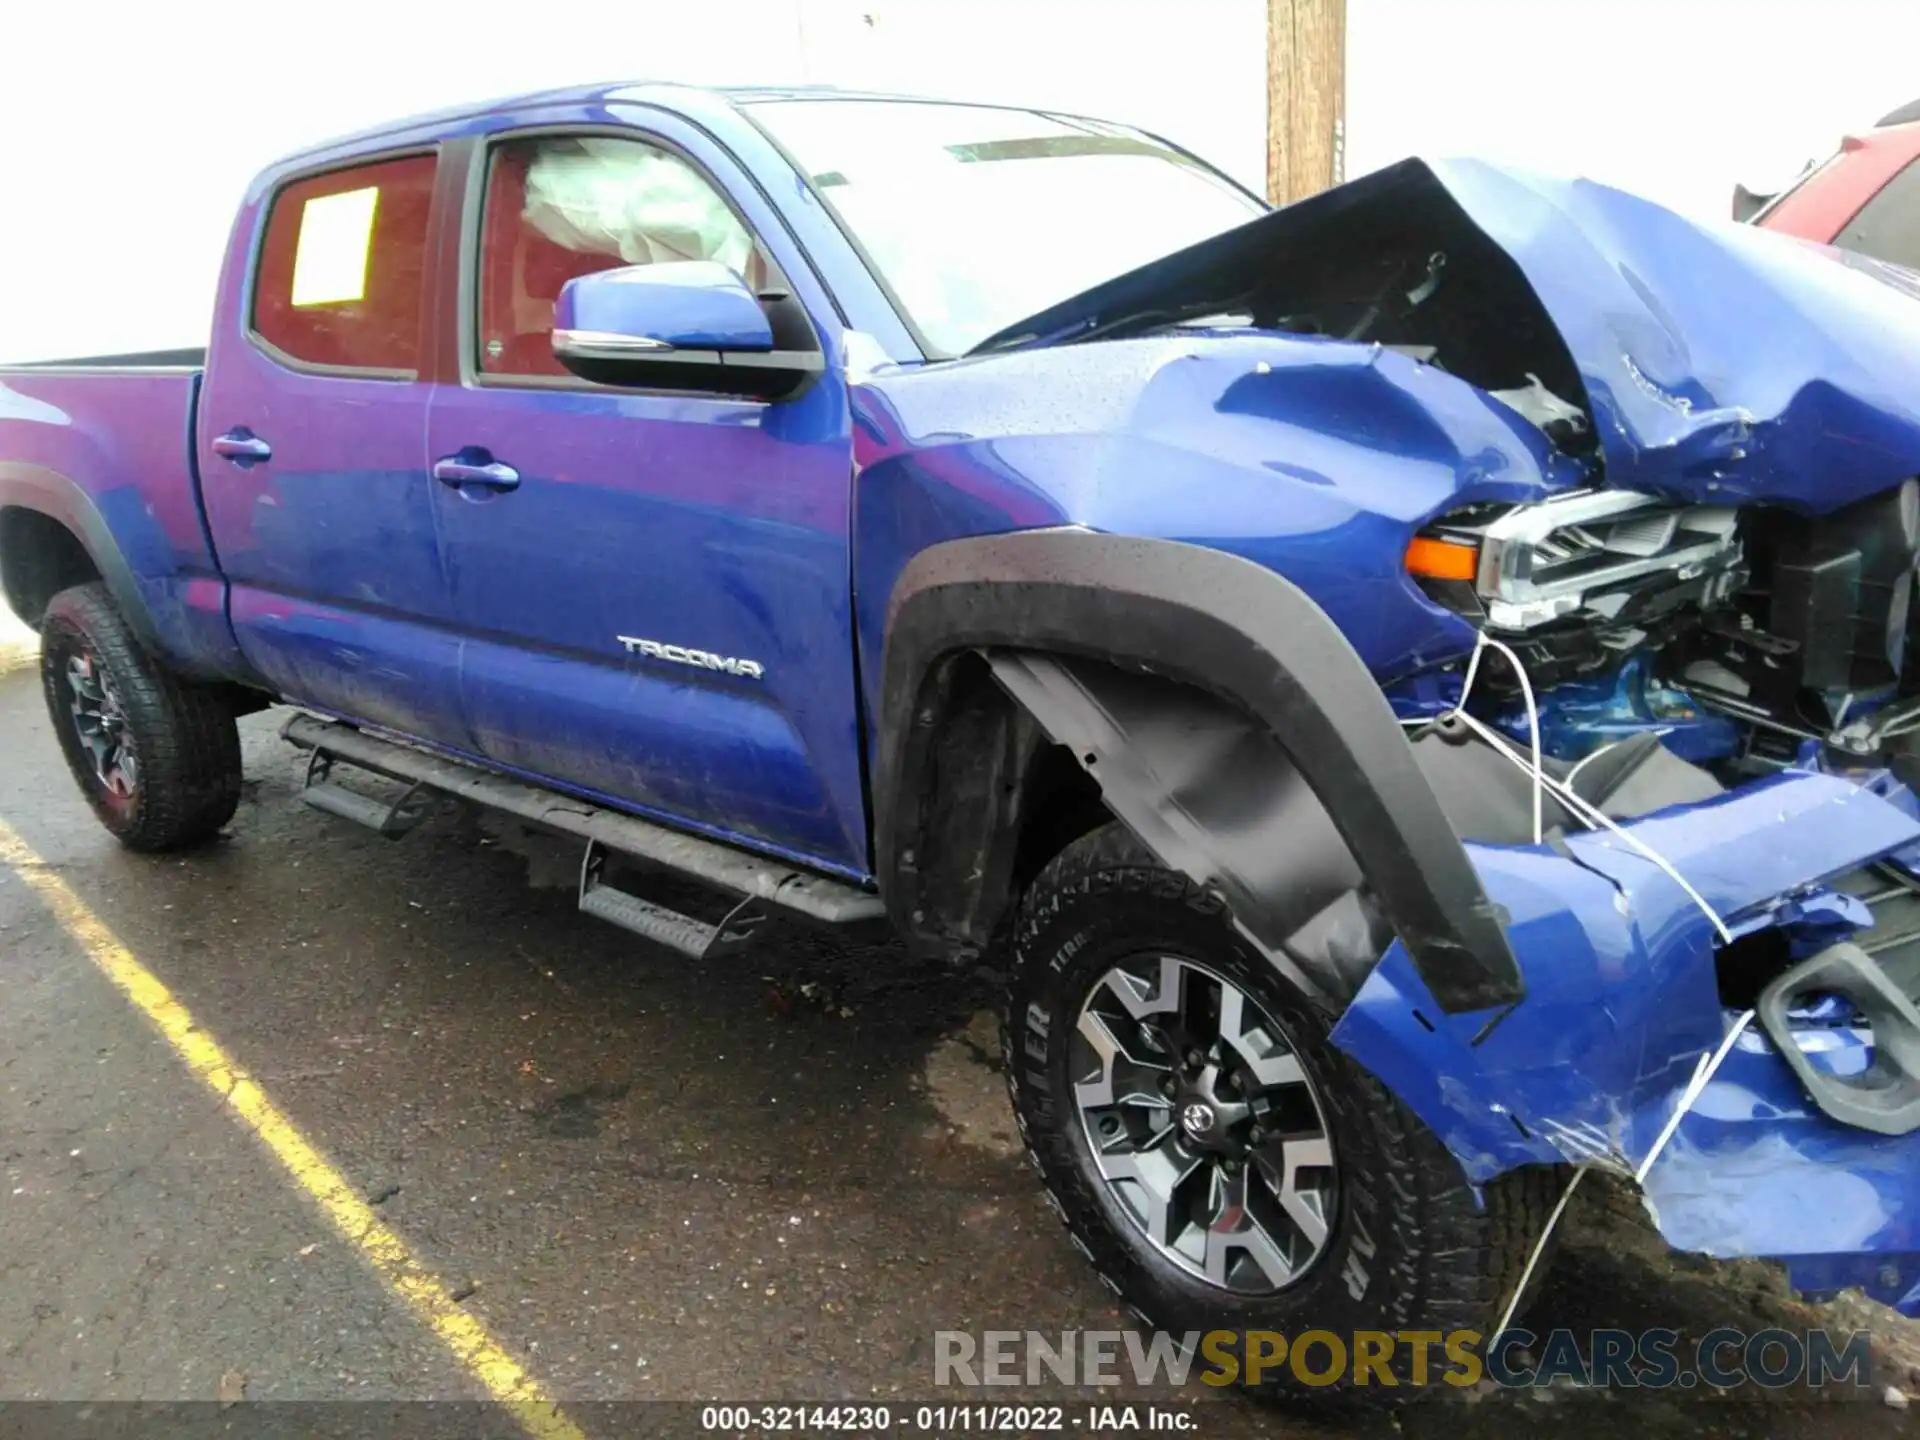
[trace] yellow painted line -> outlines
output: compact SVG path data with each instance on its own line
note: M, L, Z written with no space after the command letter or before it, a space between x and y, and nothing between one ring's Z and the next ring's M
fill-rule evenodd
M446 1285L415 1258L402 1238L375 1214L352 1185L294 1125L155 975L148 971L61 878L4 820L0 820L0 858L29 886L94 963L150 1021L188 1067L266 1147L294 1181L312 1198L339 1235L358 1250L384 1284L404 1301L493 1400L509 1408L518 1424L535 1440L586 1440L583 1434L524 1369L452 1296Z

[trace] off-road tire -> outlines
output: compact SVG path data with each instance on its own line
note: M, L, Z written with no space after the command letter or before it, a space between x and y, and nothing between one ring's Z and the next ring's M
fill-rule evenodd
M1350 1347L1357 1332L1486 1332L1497 1323L1558 1194L1556 1171L1518 1171L1476 1193L1438 1139L1379 1082L1332 1045L1329 1020L1240 938L1217 900L1157 862L1123 827L1112 824L1073 843L1046 867L1029 890L1015 925L1003 1044L1016 1116L1027 1151L1074 1243L1144 1326L1178 1336L1213 1330L1333 1333ZM1116 960L1162 948L1227 976L1281 1024L1317 1092L1337 1161L1338 1196L1325 1250L1289 1287L1260 1298L1212 1286L1169 1261L1134 1227L1095 1169L1073 1090L1069 1037L1089 991ZM1303 1385L1288 1368L1265 1370L1258 1394L1383 1407L1411 1399L1412 1350L1403 1344L1393 1351L1398 1388ZM1429 1384L1452 1367L1437 1346L1430 1351ZM1325 1370L1329 1352L1315 1350L1311 1369Z
M152 852L182 849L207 841L233 817L240 798L242 773L239 739L231 707L220 694L170 672L143 648L119 612L104 584L96 582L65 589L50 600L41 627L43 689L51 721L73 775L101 823L129 849ZM68 665L75 656L87 656L110 684L139 773L130 795L117 794L104 784L74 722Z

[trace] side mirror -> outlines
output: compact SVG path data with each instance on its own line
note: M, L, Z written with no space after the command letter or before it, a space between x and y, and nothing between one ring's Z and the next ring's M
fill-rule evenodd
M757 297L736 273L715 261L690 261L631 266L576 277L564 284L555 306L552 346L557 359L574 375L604 385L708 391L774 400L795 397L824 370L824 358L804 317L782 316L781 329L802 346L776 349L774 308L798 306L788 295Z

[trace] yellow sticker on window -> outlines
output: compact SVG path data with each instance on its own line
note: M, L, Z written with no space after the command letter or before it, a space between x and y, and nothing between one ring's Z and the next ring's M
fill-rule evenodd
M376 186L311 198L303 206L295 254L291 291L292 306L305 307L363 300L379 191Z

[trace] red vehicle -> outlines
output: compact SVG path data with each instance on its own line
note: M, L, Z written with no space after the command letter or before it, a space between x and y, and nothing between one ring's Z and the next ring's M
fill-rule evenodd
M1920 270L1920 101L1885 116L1872 131L1844 139L1837 154L1810 170L1755 215L1753 222L1765 228L1830 244L1881 260ZM1741 205L1736 194L1736 216Z

